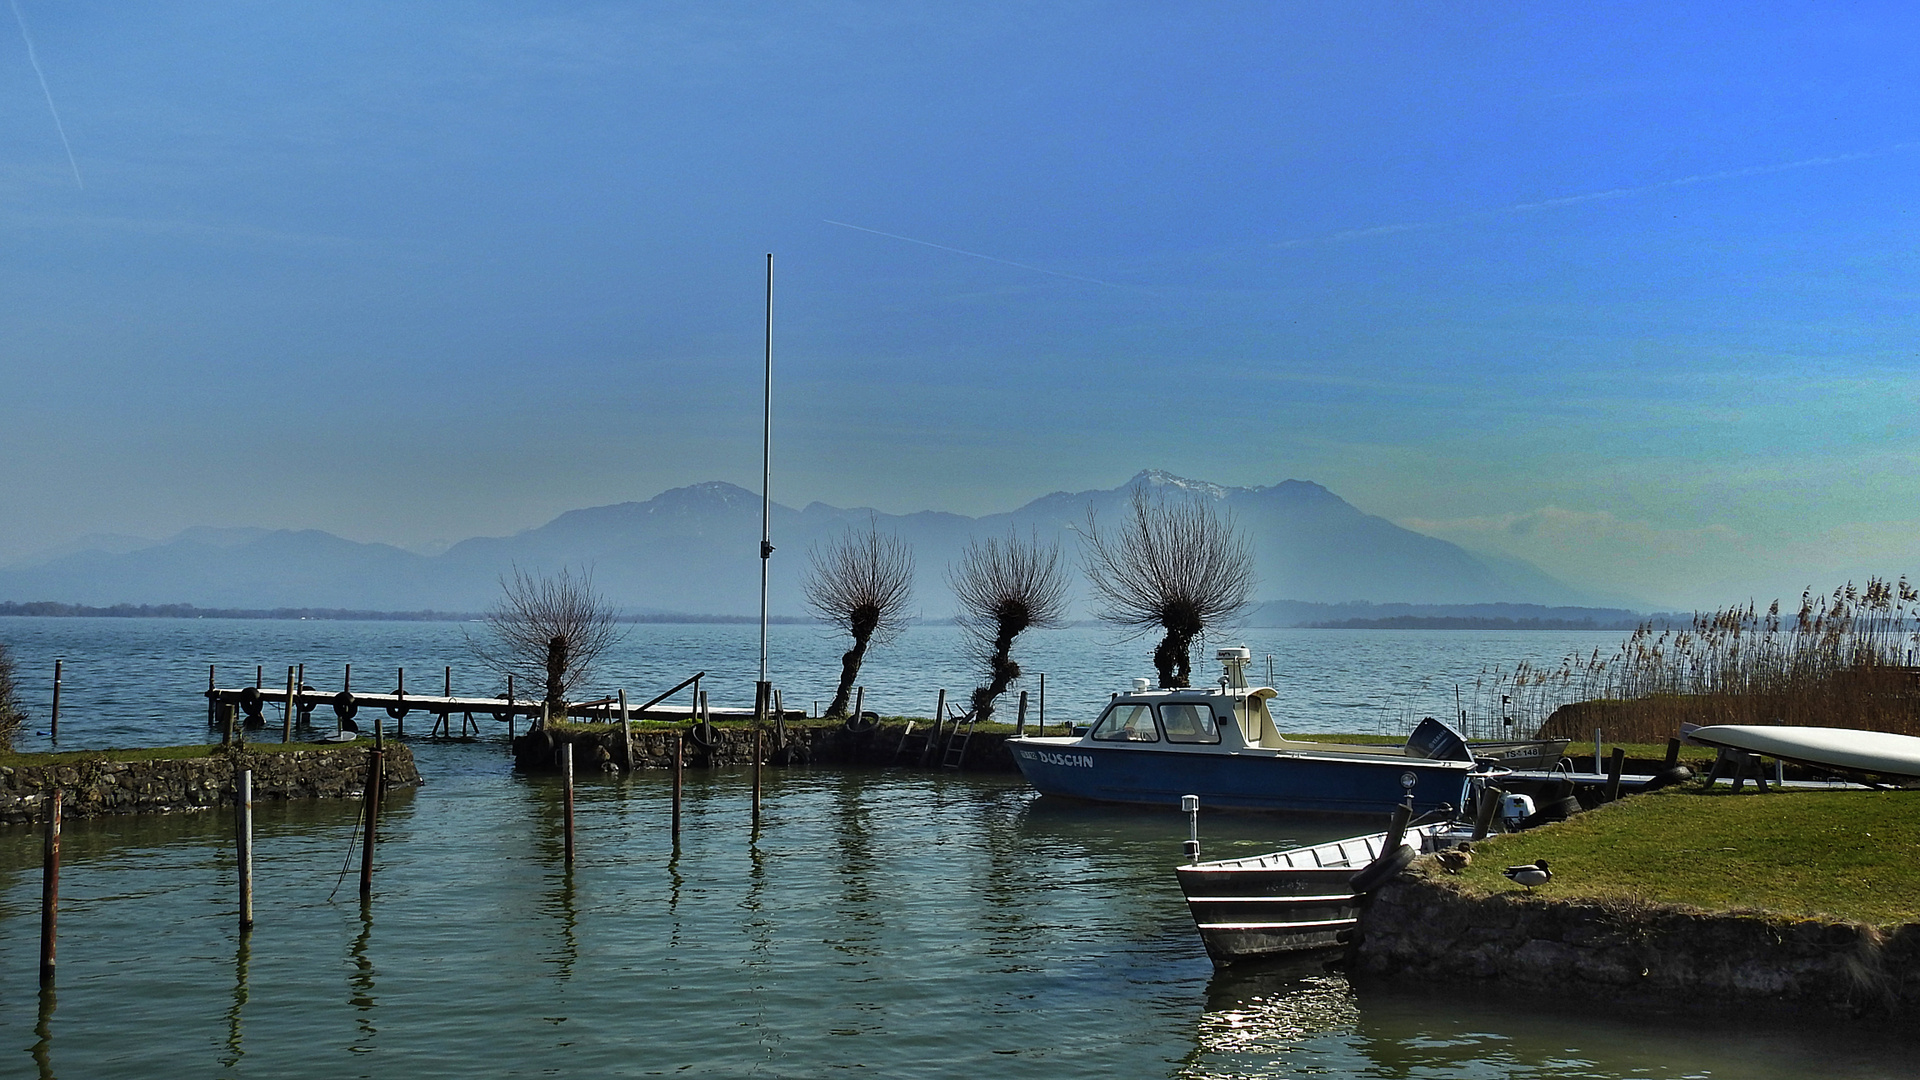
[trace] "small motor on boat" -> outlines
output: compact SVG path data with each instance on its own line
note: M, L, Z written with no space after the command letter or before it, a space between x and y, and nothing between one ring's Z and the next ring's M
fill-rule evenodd
M1503 828L1508 831L1517 831L1521 826L1521 822L1533 816L1536 811L1535 805L1531 797L1524 794L1508 793L1500 801L1498 815Z

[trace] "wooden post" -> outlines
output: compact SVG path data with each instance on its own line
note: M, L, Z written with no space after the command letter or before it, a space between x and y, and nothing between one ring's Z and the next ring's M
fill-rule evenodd
M306 686L304 679L304 663L300 663L298 667L295 686L296 688L296 696L303 699ZM305 718L297 711L294 714L296 722Z
M207 692L208 702L208 723L210 727L215 726L219 723L221 718L216 705L214 690L216 685L215 672L215 665L209 664L209 676Z
M240 726L237 722L236 713L238 709L237 705L229 704L222 710L222 722L221 729L223 746L231 745Z
M675 732L672 795L671 835L674 846L678 846L681 830L681 814L683 783L684 732Z
M512 745L516 736L516 722L517 716L514 686L514 676L510 673L507 677L507 684L509 739L509 751L512 752Z
M619 714L622 728L624 755L623 767L630 774L633 770L633 753L631 728L626 693L623 688L618 695Z
M701 674L697 674L693 677L692 688L692 700L694 704L694 718L697 722L701 716L702 704L704 700L700 687Z
M404 667L398 667L397 672L396 695L404 698ZM396 736L404 736L404 716L396 718Z
M763 730L756 727L754 733L754 757L752 779L752 822L756 830L759 824L761 813L762 779Z
M256 665L256 677L255 688L259 689L263 688L263 665Z
M49 737L57 742L59 720L60 702L62 687L62 679L63 659L56 659L53 687L50 722Z
M1624 765L1625 750L1616 745L1612 750L1607 773L1606 800L1610 802L1618 799L1620 795L1622 774Z
M286 705L283 720L283 743L290 743L292 739L295 708L295 667L288 667Z
M1028 691L1022 690L1019 697L1016 727L1016 736L1023 736L1026 723L1028 704Z
M363 803L364 817L362 862L360 870L360 895L363 900L370 899L371 893L373 862L383 774L383 751L377 747L369 752L367 779Z
M779 689L774 689L775 739L775 749L784 750L787 742L787 734L784 722L784 711L782 695Z
M1669 770L1677 766L1681 749L1681 739L1671 737L1668 741L1664 766Z
M564 848L564 859L566 866L570 868L573 864L575 847L574 830L574 788L573 745L571 741L563 743L561 751L564 791L564 817L563 826Z
M864 685L856 688L855 710L853 714L854 730L863 730L865 725L864 694Z
M62 791L57 788L52 792L46 827L43 864L43 885L40 952L40 983L44 986L53 984L55 976L59 874L61 851Z
M1046 727L1045 712L1045 684L1046 674L1042 671L1038 676L1038 722L1040 733L1044 736Z
M252 837L253 833L252 770L240 769L236 789L236 848L239 895L239 929L242 934L249 933L254 926Z
M934 727L929 734L920 759L920 764L923 768L927 763L934 745L938 741L944 720L946 701L946 689L939 689L934 719Z

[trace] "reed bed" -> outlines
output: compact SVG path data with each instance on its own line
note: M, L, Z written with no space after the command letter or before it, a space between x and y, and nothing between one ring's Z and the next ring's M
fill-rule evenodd
M1763 613L1752 604L1695 615L1687 628L1642 624L1612 653L1597 649L1543 665L1528 662L1483 668L1472 681L1454 684L1455 724L1468 738L1590 738L1600 728L1608 741L1659 744L1678 733L1681 724L1777 724L1863 728L1920 736L1920 594L1905 580L1870 579L1863 588L1849 583L1826 594L1803 593L1798 613L1783 617L1778 600ZM1399 728L1418 717L1402 715Z
M1695 616L1691 627L1658 629L1642 624L1611 657L1568 658L1548 682L1571 702L1554 710L1538 731L1542 737L1584 738L1601 728L1609 741L1658 742L1678 734L1681 724L1772 724L1860 728L1920 736L1920 675L1913 663L1920 644L1920 595L1904 577L1892 582L1875 577L1859 588L1851 582L1827 594L1803 593L1797 615L1782 617L1778 600L1763 613L1750 604Z

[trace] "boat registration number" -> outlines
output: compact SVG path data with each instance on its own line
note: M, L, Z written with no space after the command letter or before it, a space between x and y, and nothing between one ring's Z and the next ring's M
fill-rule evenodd
M1021 755L1030 760L1035 760L1050 765L1093 769L1095 763L1090 755L1070 754L1063 754L1037 750L1021 750Z

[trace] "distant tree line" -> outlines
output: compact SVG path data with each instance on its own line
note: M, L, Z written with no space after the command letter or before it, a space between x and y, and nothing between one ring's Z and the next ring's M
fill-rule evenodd
M192 604L123 604L95 606L38 601L34 602L0 602L0 616L150 618L212 618L229 619L383 621L437 621L462 622L483 619L486 613L447 612L434 610L390 611L326 608L290 608L252 609L200 607ZM619 614L615 621L644 624L757 624L758 616L708 615L668 613ZM797 616L772 616L769 621L776 624L810 624L816 620Z

